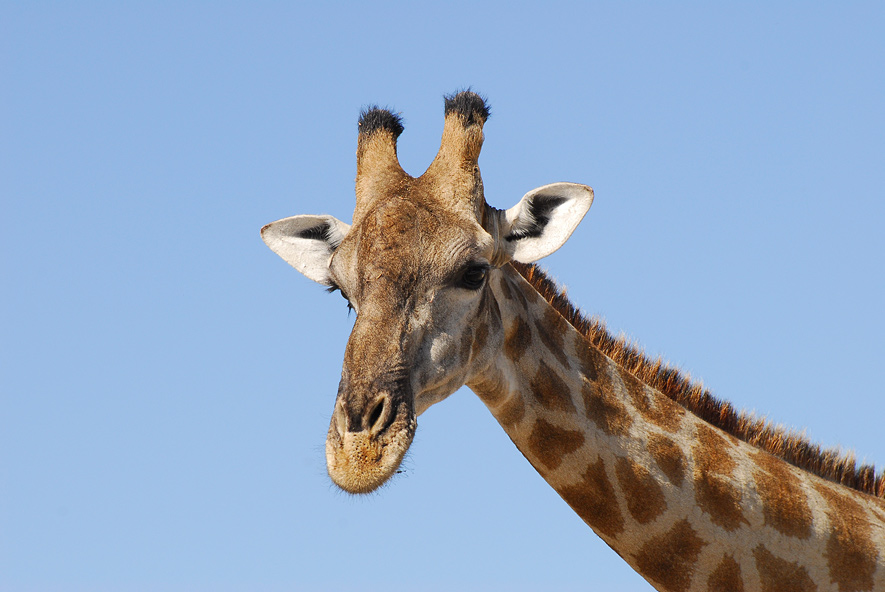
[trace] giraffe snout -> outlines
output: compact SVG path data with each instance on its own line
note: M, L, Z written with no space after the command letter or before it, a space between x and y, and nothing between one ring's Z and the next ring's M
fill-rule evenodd
M385 390L365 396L357 397L339 396L333 414L326 445L327 470L334 483L349 493L366 493L374 490L394 475L411 443L415 431L416 421L409 405Z
M393 406L389 393L382 393L374 397L365 399L362 404L351 402L346 405L340 403L336 405L335 414L341 416L335 420L341 434L347 433L366 432L374 436L389 427L393 420L395 415L392 411Z

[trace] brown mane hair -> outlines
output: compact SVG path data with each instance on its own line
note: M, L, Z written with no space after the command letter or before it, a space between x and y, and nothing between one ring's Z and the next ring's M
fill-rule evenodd
M536 266L511 262L512 266L574 327L596 348L647 385L661 392L703 420L754 446L783 459L799 468L840 484L880 498L885 498L885 472L877 475L873 464L857 466L854 456L834 449L823 449L794 431L790 431L742 411L737 411L729 402L719 400L700 384L694 383L659 358L654 360L623 337L613 337L599 319L586 317L570 302L563 291Z

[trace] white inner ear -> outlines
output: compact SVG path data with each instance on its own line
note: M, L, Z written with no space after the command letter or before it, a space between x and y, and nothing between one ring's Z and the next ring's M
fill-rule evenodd
M501 239L506 249L514 260L525 263L533 262L554 252L563 245L575 229L591 206L594 197L593 190L585 185L570 183L556 183L540 187L529 192L515 206L505 211L505 231Z
M329 284L329 265L333 253L350 229L349 225L329 215L300 215L279 220L271 223L262 228L261 235L267 246L288 263L310 279L325 285Z

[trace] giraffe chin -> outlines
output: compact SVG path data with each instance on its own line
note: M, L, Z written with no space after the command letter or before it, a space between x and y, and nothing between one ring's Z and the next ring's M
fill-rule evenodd
M381 433L373 434L366 431L354 432L346 432L342 435L333 434L334 428L330 432L326 442L326 457L328 474L336 486L349 493L356 494L370 493L383 485L395 474L411 444L415 431L416 421L414 417L403 423L397 422Z

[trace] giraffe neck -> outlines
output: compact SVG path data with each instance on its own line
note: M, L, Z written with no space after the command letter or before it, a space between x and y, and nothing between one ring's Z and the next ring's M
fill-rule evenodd
M885 502L805 472L712 426L659 392L647 386L596 349L510 266L503 266L490 283L495 302L490 314L498 317L489 325L501 327L503 347L485 371L468 383L490 409L505 431L538 472L602 539L658 590L885 590Z

